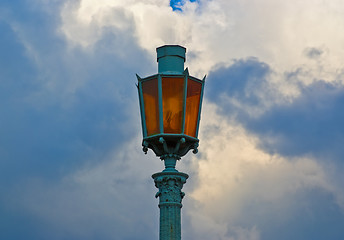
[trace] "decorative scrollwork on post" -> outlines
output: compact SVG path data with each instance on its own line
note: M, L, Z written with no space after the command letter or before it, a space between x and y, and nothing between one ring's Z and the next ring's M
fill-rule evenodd
M185 195L185 193L181 191L182 188L184 183L185 183L188 176L186 174L180 173L176 173L178 174L171 174L159 176L153 176L155 183L155 185L159 190L155 197L159 197L159 200L160 204L177 203L181 204L182 200Z

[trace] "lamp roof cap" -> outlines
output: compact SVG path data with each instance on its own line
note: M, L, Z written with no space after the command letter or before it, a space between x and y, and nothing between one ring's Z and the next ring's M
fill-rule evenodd
M185 58L186 48L179 45L163 45L163 46L156 48L157 54L157 61L159 61L159 58L170 56L176 56L182 58L184 58L183 59L185 63Z

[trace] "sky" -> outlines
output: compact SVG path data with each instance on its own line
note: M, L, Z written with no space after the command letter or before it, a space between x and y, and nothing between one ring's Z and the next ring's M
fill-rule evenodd
M156 191L151 175L163 169L163 163L150 151L146 156L141 149L142 136L135 74L145 77L157 73L156 48L166 44L178 44L187 48L186 64L191 75L200 78L207 74L199 137L200 141L199 152L195 155L190 152L177 163L177 170L190 174L183 190L186 194L182 210L182 238L205 240L305 240L344 240L344 110L344 2L340 0L323 1L319 0L288 1L276 0L187 0L179 1L157 0L78 0L1 0L0 8L0 239L67 240L139 240L158 239L159 217L158 200L154 198Z

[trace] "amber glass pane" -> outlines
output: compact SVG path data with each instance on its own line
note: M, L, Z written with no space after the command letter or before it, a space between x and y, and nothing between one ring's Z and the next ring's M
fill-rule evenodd
M159 110L158 103L158 83L157 79L151 79L153 80L149 80L142 83L143 96L145 112L145 118L146 122L147 134L148 136L159 133L159 113L158 108Z
M162 87L163 109L163 119L164 133L181 133L182 129L183 107L184 85L184 78L166 77L162 79Z
M201 90L202 86L201 83L188 79L187 88L186 108L185 123L185 134L194 137L196 137L196 132L198 117L200 100Z

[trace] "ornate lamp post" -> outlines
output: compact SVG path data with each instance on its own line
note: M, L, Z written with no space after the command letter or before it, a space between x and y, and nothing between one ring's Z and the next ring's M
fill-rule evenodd
M161 172L152 175L156 186L159 190L155 197L159 197L160 219L160 240L181 240L181 215L182 199L185 195L181 190L188 177L187 174L180 172L175 169L176 161L186 154L189 150L193 149L193 153L197 153L198 141L198 133L200 118L204 84L205 78L201 80L189 75L188 69L184 69L185 55L186 49L178 45L165 45L157 49L158 73L154 75L144 78L137 76L143 138L142 146L145 153L150 149L165 163L165 169Z

